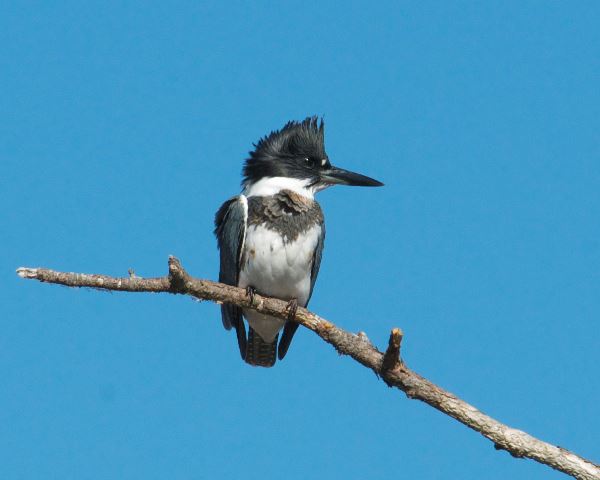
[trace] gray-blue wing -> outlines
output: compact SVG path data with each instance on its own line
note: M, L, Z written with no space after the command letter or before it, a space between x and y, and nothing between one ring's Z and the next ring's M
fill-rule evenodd
M215 217L215 232L220 252L220 266L219 281L228 285L237 286L239 277L240 265L240 260L246 232L247 208L245 197L237 196L225 202L218 210ZM245 358L246 346L246 332L242 317L242 309L234 305L222 304L221 309L223 326L227 329L236 328L237 335L241 356Z
M313 256L313 260L311 270L311 280L310 291L306 306L307 306L312 295L320 267L325 237L325 225L324 222L321 226L321 233L316 246ZM278 356L280 360L284 358L288 350L293 337L299 325L297 322L286 322L278 348Z
M309 296L307 301L307 305L311 298L319 271L320 267L325 238L325 225L324 222L321 226L321 234L318 241L317 246L314 253L313 259L313 263L311 269L311 280L310 291Z

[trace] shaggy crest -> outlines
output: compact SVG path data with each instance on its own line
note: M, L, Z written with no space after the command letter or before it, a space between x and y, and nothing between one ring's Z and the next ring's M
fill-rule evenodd
M280 130L272 132L254 144L255 149L249 153L250 157L246 160L243 170L243 186L268 174L272 176L286 175L286 160L293 161L305 158L318 160L327 158L324 145L324 121L316 116L306 118L303 122L290 121Z

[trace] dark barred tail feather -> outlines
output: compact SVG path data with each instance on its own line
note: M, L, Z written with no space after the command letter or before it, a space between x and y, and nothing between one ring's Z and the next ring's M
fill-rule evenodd
M276 361L278 334L271 343L265 342L254 330L250 325L248 333L248 337L246 349L245 361L249 364L256 366L267 367L272 367Z

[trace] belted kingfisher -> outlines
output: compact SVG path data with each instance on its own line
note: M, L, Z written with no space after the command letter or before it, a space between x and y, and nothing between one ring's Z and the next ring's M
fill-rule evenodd
M310 300L319 270L325 237L325 226L322 210L314 198L315 193L335 184L358 186L383 186L381 182L368 177L332 166L324 148L324 122L316 117L310 117L301 122L289 121L280 131L274 131L258 141L243 168L242 193L228 200L219 208L215 218L215 233L220 251L220 282L247 289L249 296L255 293L287 300L290 314L288 321L228 304L221 305L222 321L226 329L235 328L241 357L252 366L273 367L277 355L281 361L286 354L298 324L291 321L298 306L305 307ZM248 338L242 316L249 322ZM283 334L277 347L279 332L283 327Z

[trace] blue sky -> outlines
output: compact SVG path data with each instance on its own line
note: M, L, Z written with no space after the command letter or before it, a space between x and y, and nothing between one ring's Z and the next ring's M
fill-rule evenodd
M20 280L13 270L22 265L122 275L131 267L142 277L165 274L167 255L176 254L193 275L217 279L218 257L212 232L213 214L223 200L239 191L240 169L253 141L290 120L316 114L325 116L327 149L332 163L376 177L387 185L380 189L334 188L319 194L329 233L311 309L348 330L363 330L382 348L393 326L404 329L403 357L410 367L506 423L599 462L600 262L600 5L596 2L344 2L156 2L14 2L0 6L0 183L2 266L0 358L0 463L4 478L108 479L289 478L565 478L531 461L516 460L456 422L386 386L370 372L334 352L308 331L299 331L285 360L269 370L252 368L241 362L233 333L222 330L217 306L179 297L79 291Z

